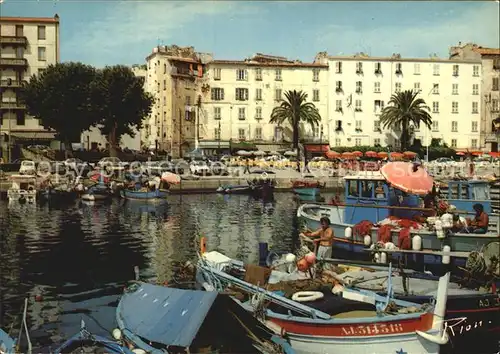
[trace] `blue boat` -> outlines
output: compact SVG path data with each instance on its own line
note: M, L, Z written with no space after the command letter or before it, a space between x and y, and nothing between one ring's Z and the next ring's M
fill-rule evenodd
M121 338L130 345L150 353L167 353L171 347L182 348L192 353L201 352L210 348L210 352L219 351L229 353L245 353L252 352L273 353L267 348L259 349L265 343L282 346L281 353L293 354L294 352L287 342L267 329L264 325L244 310L228 296L212 292L179 289L139 282L135 282L131 287L127 288L118 305L116 312L116 317Z
M307 196L315 197L319 195L320 193L320 188L313 188L306 187L302 188L294 188L293 191L295 194Z
M162 199L167 197L168 193L168 192L164 190L156 189L152 191L146 191L136 190L124 189L120 191L121 198L122 197L126 199L143 200L147 200Z
M324 188L325 184L318 181L314 180L314 176L305 176L304 179L294 181L292 186L293 192L299 195L310 196L315 197L320 194L320 188Z
M4 331L0 328L0 353L10 354L14 354L17 352L16 345L16 341L12 338Z
M375 225L391 216L399 218L412 220L419 211L410 210L402 208L397 204L412 208L420 208L420 198L416 195L406 194L390 186L379 171L362 171L355 176L345 176L345 204L330 205L322 204L303 204L298 208L297 215L303 221L308 229L317 230L320 226L320 219L324 216L329 218L335 234L333 247L347 251L366 254L367 248L377 245L379 227ZM456 265L464 266L470 252L477 251L488 245L496 244L500 241L499 218L490 214L490 226L486 234L463 233L447 233L444 238L438 236L435 230L428 228L410 229L411 249L399 252L392 246L398 245L400 228L396 227L390 231L391 235L392 249L387 251L389 258L400 260L404 252L409 253L414 252L410 256L414 262L429 264L439 264L443 262L442 251L448 245L452 260ZM486 212L491 212L491 201L482 199L489 197L488 186L486 182L458 181L452 181L448 201L453 205L460 206L459 214L463 217L468 216L462 212L470 212L474 204L479 203L483 204ZM374 224L367 235L353 235L353 227L364 221L368 221ZM456 187L460 194L452 194Z

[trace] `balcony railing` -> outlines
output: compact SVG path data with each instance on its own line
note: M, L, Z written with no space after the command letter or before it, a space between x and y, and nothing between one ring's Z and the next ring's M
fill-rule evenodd
M3 46L22 46L26 47L28 42L27 38L23 36L1 36L0 39L0 44Z
M0 66L7 67L27 67L28 65L27 59L21 58L0 58Z
M22 110L26 109L26 106L23 104L19 102L1 102L0 105L0 109L4 109L3 110L7 109L18 110Z
M4 79L5 80L0 80L0 87L5 88L10 88L8 87L16 88L21 87L24 82L25 84L25 81L12 80Z

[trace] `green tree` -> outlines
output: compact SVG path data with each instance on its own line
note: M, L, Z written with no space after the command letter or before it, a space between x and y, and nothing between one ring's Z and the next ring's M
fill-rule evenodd
M27 83L23 84L19 94L20 99L25 103L28 113L38 119L45 128L55 129L60 140L65 143L66 152L71 151L71 142L79 142L81 138L81 133L86 130L97 121L97 113L95 107L92 103L98 93L95 87L96 70L91 66L75 62L52 64L41 74L33 75Z
M401 128L401 148L403 151L407 150L409 145L411 136L410 123L413 123L414 126L420 126L422 123L430 129L432 125L432 118L429 113L429 108L422 98L417 98L419 92L411 90L404 90L406 91L396 93L392 95L388 106L383 109L380 116L380 122L384 128L390 127L392 129Z
M144 91L143 87L144 81L143 79L134 75L130 68L125 66L117 65L118 66L106 67L98 72L97 79L97 84L100 94L96 103L99 107L99 112L100 118L98 122L101 133L106 136L110 146L110 156L116 156L116 150L121 139L122 135L126 134L135 137L134 128L138 130L141 128L143 119L147 117L151 112L151 107L154 101L153 97Z
M300 138L300 122L311 125L311 127L317 126L321 121L321 117L317 108L312 102L306 102L307 98L307 94L302 91L291 90L284 92L285 99L279 106L274 108L271 114L270 124L271 123L282 125L285 121L292 127L293 137L293 147L298 153L298 146Z

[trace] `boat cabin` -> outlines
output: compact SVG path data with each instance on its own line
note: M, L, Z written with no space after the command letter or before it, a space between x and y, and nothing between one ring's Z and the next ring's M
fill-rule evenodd
M11 175L9 179L12 181L11 189L16 190L26 190L24 191L32 190L36 190L36 184L37 180L35 176L27 175Z
M449 204L456 206L458 210L466 210L464 211L474 212L473 205L478 203L482 204L486 213L491 214L492 210L490 192L490 186L488 181L478 180L458 180L454 181L449 181L447 191L443 191L444 196L447 200Z

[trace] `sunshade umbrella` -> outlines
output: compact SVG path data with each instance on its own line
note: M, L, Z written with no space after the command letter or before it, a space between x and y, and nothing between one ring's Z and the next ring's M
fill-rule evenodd
M349 159L351 159L355 157L355 155L351 152L344 152L344 154L343 152L341 156L344 158Z
M181 178L179 175L172 173L168 172L164 172L163 174L162 172L161 180L170 184L178 184L181 182Z
M378 153L374 151L366 151L364 155L367 157L376 158L378 157Z
M325 154L327 158L332 159L337 158L341 156L341 154L335 151L330 151L332 150L328 151Z
M259 150L255 151L253 153L254 156L263 156L267 154L263 151Z
M405 151L403 154L405 158L414 158L417 154L415 152L409 151Z
M357 157L362 157L363 155L363 153L359 151L356 151L352 152L353 155Z
M297 152L295 151L287 151L283 154L286 156L296 156L297 154Z
M252 154L252 152L244 150L240 150L235 154L242 156L251 156Z
M402 159L405 156L401 153L397 152L391 152L390 154L390 158L396 160Z
M388 157L388 153L383 151L384 152L380 152L377 154L379 158L386 158Z
M380 171L384 178L394 187L408 193L413 194L426 195L433 189L433 179L423 167L409 162L390 162L383 166Z

